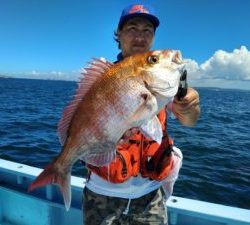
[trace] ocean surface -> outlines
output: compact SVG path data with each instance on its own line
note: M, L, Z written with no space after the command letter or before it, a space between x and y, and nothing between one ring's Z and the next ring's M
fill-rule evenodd
M199 92L201 101L201 116L195 128L188 128L179 124L177 120L169 118L168 123L169 132L175 143L182 151L184 156L183 166L174 189L174 195L184 197L250 209L250 91L209 88L196 88ZM42 168L50 162L52 158L56 156L60 150L60 146L56 132L58 121L65 106L69 101L74 93L77 86L75 82L20 79L0 79L0 158L22 163ZM73 168L73 175L82 176L87 172L79 161Z

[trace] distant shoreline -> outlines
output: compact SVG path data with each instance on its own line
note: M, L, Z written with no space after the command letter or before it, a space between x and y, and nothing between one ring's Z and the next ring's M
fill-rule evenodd
M48 79L36 78L32 78L18 77L4 76L0 75L0 79L12 79L23 80L27 80L42 81L53 81L57 82L55 81L64 82L72 82L76 83L78 81L72 80L66 80L52 79Z
M6 76L4 75L0 75L0 79L15 79L26 80L47 81L53 81L57 82L55 81L62 82L71 82L76 83L79 81L73 80L65 80L53 79L49 79L33 78L17 77ZM192 86L192 88L199 89L205 89L222 90L230 90L235 91L233 90L244 91L250 91L250 89L245 89L235 88L213 87L207 86L209 87L203 86Z
M1 78L3 79L10 78L14 78L12 77L7 76L3 75L0 75L0 80Z

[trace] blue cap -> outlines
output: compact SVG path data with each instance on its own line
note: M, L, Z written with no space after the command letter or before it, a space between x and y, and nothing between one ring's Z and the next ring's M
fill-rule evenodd
M143 4L132 4L134 5L130 5L123 10L122 12L118 26L119 30L125 22L130 19L134 17L142 17L147 19L152 22L152 23L155 29L156 28L158 27L160 23L158 18L156 16L153 8L147 5Z

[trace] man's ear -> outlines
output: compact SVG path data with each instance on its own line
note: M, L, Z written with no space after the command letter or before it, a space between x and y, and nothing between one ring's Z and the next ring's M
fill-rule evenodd
M118 28L116 32L118 40L120 40L120 38L121 30L119 29Z

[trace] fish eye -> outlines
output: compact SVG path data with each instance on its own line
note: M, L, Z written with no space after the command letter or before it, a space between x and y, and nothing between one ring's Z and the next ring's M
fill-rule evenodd
M158 63L159 59L160 58L156 55L151 55L153 56L149 56L147 60L148 60L148 63L153 64Z

